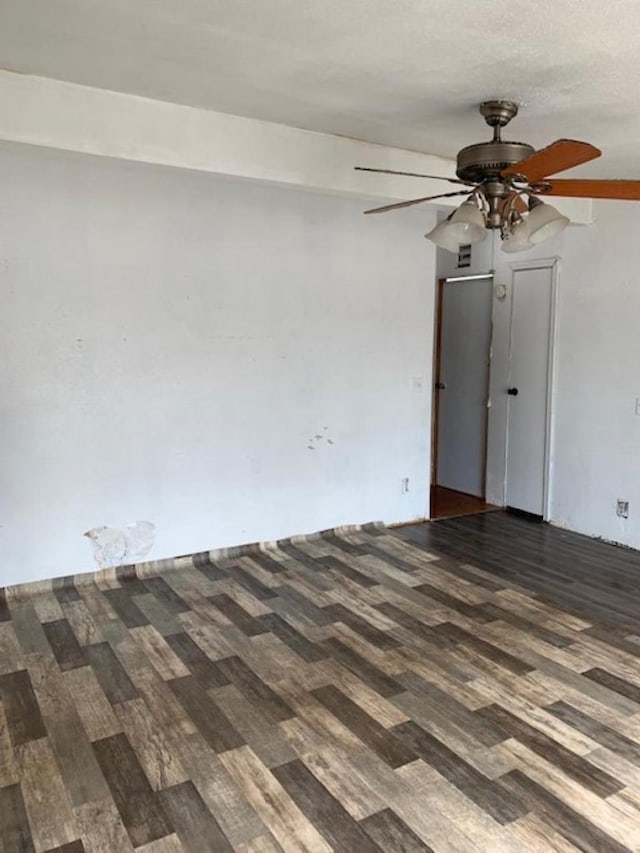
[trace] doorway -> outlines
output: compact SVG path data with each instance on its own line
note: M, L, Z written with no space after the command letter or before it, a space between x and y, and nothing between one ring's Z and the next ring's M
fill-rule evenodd
M505 496L507 507L541 519L547 518L549 457L550 453L551 400L555 301L555 261L542 261L513 267L511 314L511 333L509 363Z
M492 312L493 276L488 274L447 278L438 281L436 316L431 494L431 519L484 511L489 508L485 501L486 459Z

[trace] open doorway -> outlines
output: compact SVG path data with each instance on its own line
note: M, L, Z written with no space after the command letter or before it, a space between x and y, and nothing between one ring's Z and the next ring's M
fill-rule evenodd
M493 278L491 274L444 278L439 280L437 291L434 366L434 388L432 433L431 508L430 515L432 519L471 514L495 508L485 503L489 384L492 319Z

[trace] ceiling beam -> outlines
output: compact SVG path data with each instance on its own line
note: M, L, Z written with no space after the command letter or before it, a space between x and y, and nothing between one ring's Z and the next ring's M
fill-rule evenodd
M355 165L455 176L455 162L439 157L276 124L39 77L0 70L0 140L38 145L89 154L195 170L320 192L384 201L396 201L451 190L445 182L353 171ZM584 199L554 199L554 203L575 223L591 222L591 201ZM443 207L458 206L459 198L438 201Z

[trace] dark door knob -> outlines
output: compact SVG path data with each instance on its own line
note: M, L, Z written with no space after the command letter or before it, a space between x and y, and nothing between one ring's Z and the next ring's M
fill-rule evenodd
M519 392L517 387L512 387L507 390L507 394L511 396L517 396Z
M436 382L435 385L436 389L439 390L444 390L446 387L445 383L441 382Z

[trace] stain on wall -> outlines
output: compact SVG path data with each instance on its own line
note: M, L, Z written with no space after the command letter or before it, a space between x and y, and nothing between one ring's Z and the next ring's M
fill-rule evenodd
M336 442L328 436L328 426L323 426L323 433L317 433L308 439L307 449L312 450L316 450L323 442L329 445L333 445Z
M105 568L138 562L149 553L153 546L155 535L155 525L148 521L138 521L127 525L123 528L104 526L91 529L83 534L92 541L94 559L100 568Z

